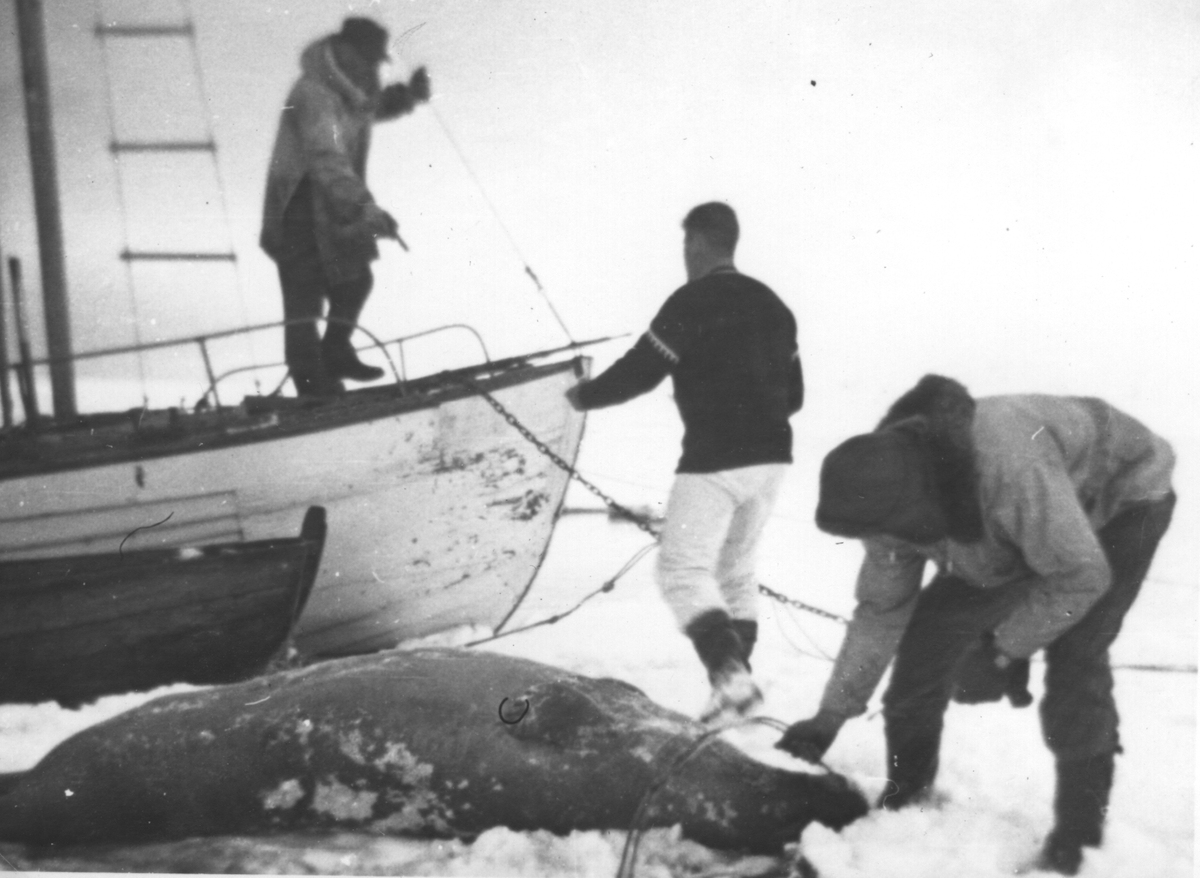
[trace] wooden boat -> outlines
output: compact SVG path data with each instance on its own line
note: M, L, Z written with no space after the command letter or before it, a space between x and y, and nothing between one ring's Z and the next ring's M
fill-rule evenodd
M125 348L79 353L53 341L70 337L50 321L63 310L65 272L45 252L64 249L53 237L56 200L46 162L52 152L48 120L36 125L37 114L50 106L47 88L28 107L32 160L42 163L36 191L49 355L16 370L29 418L0 432L0 563L81 553L108 554L134 530L140 544L169 548L199 543L257 541L294 531L309 505L326 507L330 532L320 572L295 633L297 648L316 655L338 655L390 647L406 639L467 625L496 629L511 615L529 589L550 541L569 475L544 452L573 464L581 440L584 417L569 407L563 392L589 369L576 344L501 361L484 358L476 366L405 381L403 338L375 345L387 353L396 343L401 364L394 381L315 401L254 395L235 405L222 404L209 356L214 338L265 326ZM73 400L73 365L83 357L126 355L177 344L197 346L208 372L203 406L78 415ZM25 71L39 67L41 11L37 0L17 0ZM49 372L54 392L54 416L37 416L33 370ZM188 29L104 27L96 28L104 36L193 33ZM165 254L160 258L204 261L219 254ZM542 443L543 451L512 425L517 421ZM26 78L27 92L38 92L38 75ZM155 254L125 252L122 259L149 258ZM140 142L129 147L146 152L155 145ZM172 155L180 145L165 143L160 148Z
M34 703L53 700L72 707L107 694L146 690L171 683L216 684L242 680L261 672L284 644L309 595L319 565L326 532L325 510L311 507L298 537L169 549L149 549L0 562L0 703Z
M293 529L310 504L327 508L330 533L316 586L296 630L296 646L304 652L327 655L377 650L411 638L465 625L499 626L521 602L545 554L569 476L495 412L480 390L494 398L567 462L573 462L582 435L582 418L565 405L562 394L586 366L579 358L539 365L523 358L376 388L366 388L308 405L291 398L251 397L239 405L186 414L171 410L79 417L72 425L49 424L36 431L14 430L0 436L0 488L8 500L0 518L0 562L85 552L110 554L134 530L140 544L174 547L202 542L256 541Z

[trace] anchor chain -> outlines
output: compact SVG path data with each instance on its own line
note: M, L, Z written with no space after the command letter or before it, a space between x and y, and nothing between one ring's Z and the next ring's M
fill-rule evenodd
M797 600L772 589L759 582L758 589L762 594L778 602L845 625L849 625L849 620L842 616Z
M621 517L626 518L651 536L658 538L658 533L644 517L625 507L598 487L577 472L575 468L541 440L501 403L487 391L481 388L473 379L462 377L460 382L479 395L511 426L560 468L590 491Z
M605 503L607 507L621 517L631 522L657 540L660 535L645 517L624 506L584 477L573 467L530 430L512 413L490 393L479 386L473 379L463 376L459 378L461 384L480 396L511 426L554 463ZM850 623L846 618L787 596L760 583L758 587L760 593L778 602L806 612L844 624Z

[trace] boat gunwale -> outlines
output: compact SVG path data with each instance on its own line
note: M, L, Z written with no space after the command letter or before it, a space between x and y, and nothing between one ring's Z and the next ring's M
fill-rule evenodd
M67 581L89 576L109 576L118 571L137 574L142 572L153 573L162 567L187 566L189 573L224 563L266 563L270 556L287 557L299 549L317 545L317 539L303 537L282 537L278 538L240 542L200 543L171 547L135 549L119 553L99 552L0 560L0 600L27 589L41 590L75 586ZM32 575L43 577L37 582L11 580L14 575L25 577ZM43 567L64 569L38 570Z
M176 414L173 428L150 432L131 425L132 412L80 416L70 424L30 430L15 428L0 436L0 483L40 475L216 451L337 429L406 414L477 395L479 389L489 393L572 369L579 375L584 354L553 362L534 365L525 357L437 373L401 384L362 388L312 403L296 397L246 397L242 404L208 412ZM123 446L65 450L53 447L54 438L93 430L104 424L130 429ZM190 418L209 418L212 424L192 428L182 422ZM19 456L26 449L45 455L32 460ZM3 454L6 441L17 455L6 460ZM147 414L169 415L172 409L148 410ZM102 424L89 423L89 417L105 419ZM222 422L222 413L232 420Z

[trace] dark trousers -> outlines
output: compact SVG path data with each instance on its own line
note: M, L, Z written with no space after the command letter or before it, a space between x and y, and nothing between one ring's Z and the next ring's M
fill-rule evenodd
M351 280L339 283L331 282L320 257L313 225L313 211L310 185L306 179L300 186L285 210L283 221L283 247L276 260L281 286L285 320L289 322L285 329L285 357L298 393L320 392L332 382L326 372L324 361L330 350L348 349L350 336L373 286L373 278L369 265L363 264ZM329 306L323 347L317 323L324 311L325 301Z
M1108 651L1140 589L1159 542L1171 520L1175 499L1173 494L1162 500L1141 504L1123 511L1097 533L1112 570L1111 587L1080 621L1046 648L1045 692L1040 708L1044 741L1059 760L1074 760L1116 752L1119 748L1118 721ZM954 576L939 576L920 594L914 613L899 645L889 686L883 698L890 784L884 800L894 794L901 804L931 786L935 777L945 711L952 697L958 666L984 633L992 630L1010 614L1025 593L1022 585L981 590Z

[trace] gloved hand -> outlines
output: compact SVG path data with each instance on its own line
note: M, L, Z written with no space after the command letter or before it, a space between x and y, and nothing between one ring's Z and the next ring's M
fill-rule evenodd
M378 101L377 120L390 120L412 111L417 101L408 85L396 82L387 85L381 90Z
M420 103L429 101L431 95L430 80L426 68L423 66L417 69L410 78L408 85L408 89L414 102Z
M577 411L584 411L585 409L579 395L581 389L586 382L582 381L574 385L566 390L565 395L572 408Z
M1028 659L1013 659L1005 656L996 649L993 632L986 632L964 657L957 671L953 698L957 703L974 704L998 701L1006 695L1014 707L1027 707L1034 699L1028 690L1030 668Z
M845 721L844 717L820 709L814 717L794 723L787 729L775 747L796 757L812 763L818 763L832 744Z
M370 232L376 237L399 239L399 229L397 221L385 210L373 203L365 204L363 219Z

